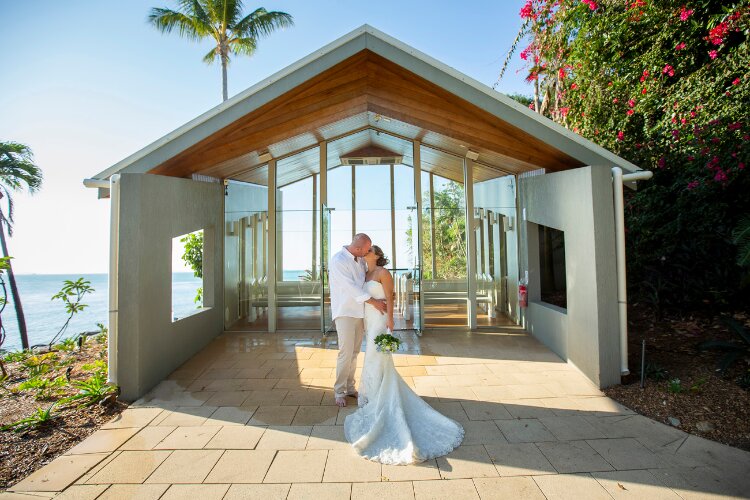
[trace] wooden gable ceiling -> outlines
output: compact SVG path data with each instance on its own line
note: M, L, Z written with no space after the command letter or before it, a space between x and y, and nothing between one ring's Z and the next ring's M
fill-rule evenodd
M208 173L217 177L231 177L238 174L236 159L268 150L269 146L299 135L319 135L316 131L325 126L368 111L418 127L426 132L434 132L461 142L467 146L496 152L504 156L503 169L518 173L539 168L555 171L582 166L581 162L553 148L531 135L371 51L364 50L300 85L152 169L151 173L189 178L192 173Z

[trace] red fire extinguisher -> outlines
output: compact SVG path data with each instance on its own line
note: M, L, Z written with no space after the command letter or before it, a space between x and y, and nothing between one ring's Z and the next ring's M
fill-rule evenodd
M528 308L528 293L526 284L520 281L518 289L518 295L519 307L524 308Z

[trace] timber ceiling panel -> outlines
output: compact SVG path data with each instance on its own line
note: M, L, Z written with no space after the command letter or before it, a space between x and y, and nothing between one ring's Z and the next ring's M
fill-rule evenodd
M513 173L517 173L542 168L552 171L581 166L580 162L552 148L540 140L399 66L371 52L366 49L302 84L165 162L150 172L160 174L186 177L195 172L225 178L236 178L257 167L259 153L267 151L277 157L311 146L319 142L371 125L407 138L420 140L425 144L462 156L470 149L479 153L479 161ZM395 144L392 136L369 132L341 142L335 141L329 144L329 161L359 147L375 145L412 157L401 146L409 143ZM442 162L436 168L456 171ZM311 169L300 159L300 168ZM422 160L428 163L429 155Z

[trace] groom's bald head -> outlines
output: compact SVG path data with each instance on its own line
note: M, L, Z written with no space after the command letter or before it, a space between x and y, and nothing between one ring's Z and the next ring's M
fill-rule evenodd
M357 257L362 257L367 254L370 250L372 243L371 238L367 234L363 233L355 234L350 245L348 247L348 251Z

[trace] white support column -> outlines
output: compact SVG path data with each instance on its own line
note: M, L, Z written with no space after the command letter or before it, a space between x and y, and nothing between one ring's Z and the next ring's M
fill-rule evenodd
M392 241L391 250L391 266L394 271L397 267L396 258L396 231L395 227L396 223L395 212L395 185L394 187L395 180L394 165L390 165L390 198L391 206L390 204L391 216L391 243Z
M277 252L276 245L276 187L277 183L276 174L276 159L271 159L268 164L268 234L267 238L268 256L267 260L268 266L267 284L268 288L268 309L267 313L268 321L268 332L272 333L276 332L277 319L276 309L276 293L277 271L276 266L277 260L276 256Z
M316 280L318 273L318 251L316 243L318 239L317 237L318 231L318 217L317 213L318 209L318 203L317 196L318 192L317 179L317 174L312 174L312 215L311 213L312 220L312 236L311 251L312 255L311 264L311 280Z
M477 323L476 290L476 235L475 230L476 224L474 216L473 175L473 161L464 157L464 181L465 203L466 229L466 235L467 243L466 247L467 283L467 305L468 325L471 330L476 329Z
M355 171L355 167L353 164L351 167L351 192L352 200L351 207L352 239L357 232L356 229L356 186Z
M327 142L323 141L319 143L319 203L318 208L320 220L319 243L321 250L320 258L321 286L320 317L320 326L322 334L326 332L325 292L326 278L325 274L328 263L324 260L328 258L323 252L323 238L327 237L324 230L323 218L327 216L323 210L328 205L327 198Z
M423 268L422 257L423 253L422 248L423 223L422 212L421 161L421 141L413 140L413 164L415 199L417 227L416 246L417 244L417 265L419 269L419 275L412 278L419 279L418 288L419 290L418 313L413 314L414 320L414 326L417 331L420 331L424 322L424 295L422 292L422 284ZM407 290L407 294L412 294L412 290ZM419 326L417 323L417 316L419 319Z
M433 280L437 279L436 258L436 253L435 249L436 245L435 234L435 220L436 216L435 214L434 191L434 175L430 171L429 178L430 211L430 229L431 251L431 262L432 278Z

